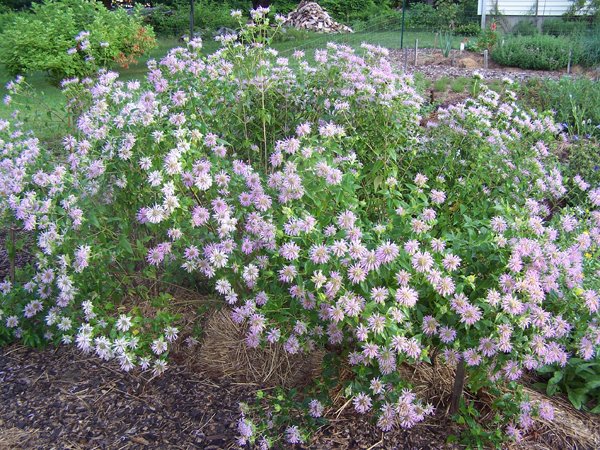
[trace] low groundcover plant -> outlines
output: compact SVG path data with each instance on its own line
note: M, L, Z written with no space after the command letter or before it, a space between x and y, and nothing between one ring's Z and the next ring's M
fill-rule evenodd
M34 262L0 285L0 341L71 343L106 360L115 358L124 370L150 370L157 376L167 368L166 355L181 331L164 295L148 287L147 281L208 280L238 323L245 325L248 347L281 344L290 355L326 349L353 372L343 391L358 413L373 413L380 429L410 428L433 413L433 407L418 399L398 373L400 363L435 362L436 356L468 373L468 390L512 388L525 371L546 365L565 365L573 354L586 361L594 357L600 344L599 299L600 189L581 178L564 179L552 151L562 135L550 117L521 110L507 80L501 95L487 89L477 77L474 98L440 111L422 128L421 100L409 75L394 72L383 49L364 44L361 52L334 43L315 53L315 64L308 63L300 51L286 59L268 46L271 24L265 9L252 11L254 22L235 35L222 36L223 49L205 58L198 39L170 52L160 61L151 61L146 81L119 82L117 74L103 70L94 78L64 80L64 90L79 92L84 109L59 152L49 150L15 120L0 122L0 212L5 228L23 228L33 239ZM238 423L240 445L250 442L268 448L283 439L292 444L307 441L310 427L320 422L328 402L328 384L316 384L307 398L287 403L284 396L260 394L259 401L273 400L261 419L249 405ZM512 401L499 394L494 424L516 440L533 425L533 417L552 418L552 408L546 402ZM579 199L578 207L563 207L566 194ZM16 99L23 83L19 78L8 87Z

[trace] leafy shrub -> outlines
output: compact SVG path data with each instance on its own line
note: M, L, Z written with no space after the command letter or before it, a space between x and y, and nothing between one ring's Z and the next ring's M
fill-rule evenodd
M4 226L20 225L35 237L35 260L12 280L1 283L0 340L21 339L27 343L70 342L105 359L116 358L125 371L136 367L162 374L171 342L181 333L167 295L147 289L146 279L158 284L182 277L208 281L231 308L233 320L246 325L248 346L281 344L290 355L325 348L352 375L344 378L328 377L359 413L373 412L381 429L411 428L433 412L433 406L422 404L396 369L404 362L432 363L435 353L451 365L466 367L469 390L499 393L500 386L512 388L524 370L567 362L571 353L590 361L600 343L598 285L600 230L600 187L583 190L580 208L565 209L549 219L551 209L567 192L550 148L557 143L559 129L549 116L528 114L518 107L508 83L500 96L473 80L477 97L438 111L436 122L421 128L421 99L415 92L411 75L395 73L384 49L364 44L361 55L347 46L332 44L316 53L312 67L301 52L294 53L295 65L265 45L244 46L226 37L223 50L208 57L201 56L199 39L150 64L146 81L120 82L116 73L102 71L96 80L71 81L64 87L82 91L89 104L77 121L77 130L64 138L64 160L58 160L16 122L0 121L3 151L0 167L0 211ZM296 395L262 395L263 409L246 411L239 423L240 443L260 441L280 448L283 436L292 444L304 440L303 424L318 426L329 391L324 382L295 404ZM553 410L547 404L497 396L495 420L480 436L499 440L501 427L516 439L537 415L549 420ZM241 31L242 41L268 44L271 24L255 11L256 26ZM22 82L8 86L15 96Z
M3 0L4 8L14 10L24 10L31 7L31 4L34 3L34 0ZM35 1L39 3L39 0ZM1 6L0 6L1 9L3 7Z
M356 21L364 21L370 17L374 17L383 12L380 6L379 6L372 0L346 0L342 1L338 0L322 0L317 2L334 18L345 23L352 23Z
M511 33L518 36L531 36L535 35L539 33L539 31L534 23L530 20L521 20L512 28Z
M467 49L480 52L485 50L489 51L496 46L498 39L497 25L493 21L485 30L481 30L477 37L477 39L475 40L470 39L467 44Z
M435 31L452 29L457 25L458 5L445 5L439 9L426 3L417 3L411 6L407 14L407 26L412 29Z
M400 29L402 18L402 11L391 9L367 18L363 21L354 21L352 25L354 31L396 31Z
M571 36L577 34L583 34L587 28L587 23L583 21L568 21L558 18L551 18L543 21L542 26L542 33L555 36Z
M544 70L554 70L566 68L569 60L569 52L573 50L573 62L578 61L579 54L577 45L566 38L541 35L535 36L522 36L512 37L506 40L504 45L499 45L495 47L491 54L493 60L504 66L517 67L525 69Z
M407 15L407 24L409 28L420 30L425 30L435 32L440 31L453 31L462 24L464 26L469 18L461 16L461 6L455 2L441 0L443 1L437 1L435 7L426 3L418 3L411 5ZM469 28L473 31L472 27Z
M7 26L14 21L15 17L16 17L17 13L6 10L4 12L0 10L0 33L2 33Z
M455 29L455 33L458 35L467 36L477 36L481 31L480 25L475 23L467 23L465 24L461 24L457 25Z
M438 25L438 19L434 6L424 3L418 3L411 6L406 17L408 27L414 29L432 29Z
M600 358L597 357L593 360L585 360L578 358L572 358L565 366L560 368L550 367L539 368L538 372L544 375L547 380L546 386L541 385L546 391L547 395L553 395L557 392L562 392L566 394L569 400L576 409L582 409L591 411L593 413L600 413Z
M42 71L47 72L55 81L67 77L82 76L93 72L98 65L103 66L116 62L126 66L154 45L155 41L151 30L142 26L140 18L136 15L129 15L125 10L109 11L97 2L86 0L47 0L42 4L33 4L32 14L19 14L6 27L0 37L0 55L9 72L15 74Z
M189 2L185 0L177 0L171 5L159 5L149 14L144 19L147 24L152 26L156 33L164 35L176 35L189 34L189 21L190 9ZM214 32L220 27L236 28L238 23L230 14L231 6L228 2L224 2L216 1L204 1L200 2L195 6L194 25L200 32L204 36L212 39Z
M581 46L579 59L579 63L588 67L596 66L600 64L600 29L597 29L585 35L580 38Z

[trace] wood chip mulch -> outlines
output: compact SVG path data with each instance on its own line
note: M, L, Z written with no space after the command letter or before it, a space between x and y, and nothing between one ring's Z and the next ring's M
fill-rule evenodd
M235 383L227 379L213 380L187 366L172 364L165 374L155 379L136 373L123 373L115 364L82 354L73 347L48 348L37 350L17 345L0 348L0 450L39 449L201 449L210 450L235 448L239 402L250 401L258 387L252 384ZM314 449L434 449L451 448L444 442L455 427L441 417L432 418L408 432L382 433L364 416L358 417L350 406L333 416L330 425L318 431L310 444L295 448Z
M40 351L18 346L11 346L0 349L0 449L131 449L154 448L185 449L200 448L208 450L228 447L235 437L236 420L239 416L239 402L250 399L255 388L222 380L218 384L199 373L193 373L182 367L171 367L162 377L150 379L139 374L124 373L111 363L106 363L94 356L85 356L70 347L51 348Z

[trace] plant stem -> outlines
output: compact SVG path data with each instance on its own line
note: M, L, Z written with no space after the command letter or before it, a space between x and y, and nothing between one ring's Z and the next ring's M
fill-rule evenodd
M465 364L462 358L457 364L456 373L452 393L450 410L450 414L455 414L458 412L463 391L465 382Z
M15 259L16 255L15 234L15 229L11 226L9 231L10 241L11 248L9 253L10 255L9 259L10 261L9 275L11 283L14 285L15 281Z

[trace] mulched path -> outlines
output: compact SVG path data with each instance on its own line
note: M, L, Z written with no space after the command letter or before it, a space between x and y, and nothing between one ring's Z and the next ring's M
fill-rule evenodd
M156 448L187 449L194 448L213 449L226 448L235 436L235 423L239 415L239 402L250 399L253 391L252 386L237 385L225 380L216 383L198 373L193 373L181 367L172 367L164 376L153 379L137 374L122 373L115 365L101 361L96 356L84 356L73 348L64 347L39 351L19 346L10 346L0 350L0 447L2 447L2 432L16 428L28 432L28 438L8 445L12 448L35 449L57 448L74 449L123 449Z
M0 348L0 449L201 449L210 450L235 448L236 422L239 416L239 402L249 401L257 389L256 385L235 383L226 379L211 380L200 371L174 364L163 376L153 379L137 373L123 373L116 365L82 354L72 347L64 347L36 350L17 345ZM434 418L406 433L402 432L383 434L364 417L357 417L349 407L329 425L318 433L307 449L431 449L452 448L444 444L446 437L454 427L442 418Z

